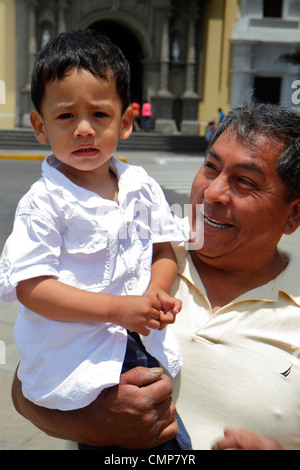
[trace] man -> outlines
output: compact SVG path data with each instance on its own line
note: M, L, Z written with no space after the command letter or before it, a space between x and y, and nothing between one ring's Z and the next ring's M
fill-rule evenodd
M195 228L196 205L203 204L204 230L204 243L202 248L188 252L182 247L178 248L178 275L173 291L183 302L183 308L173 327L182 348L184 363L177 407L192 437L194 449L223 448L267 449L300 448L300 427L298 386L300 377L300 291L298 285L299 262L290 254L279 251L277 246L282 234L292 234L300 224L300 116L294 111L270 105L250 103L227 114L219 127L208 151L204 164L194 179L190 201L193 207L191 221L192 233L196 233ZM19 412L52 435L93 444L126 446L126 442L120 442L119 431L123 424L127 426L130 439L136 438L137 449L146 432L150 447L176 433L175 410L170 398L170 381L157 370L137 369L123 376L121 385L101 394L92 407L75 414L52 414L30 407L20 392L20 385L16 380L13 389L14 403ZM225 428L236 428L226 430L224 440L221 436ZM174 383L175 396L178 392L178 384Z
M176 320L174 328L183 352L184 366L182 371L181 390L177 406L192 438L194 448L209 448L221 435L225 427L248 429L257 434L270 436L286 448L300 448L300 433L298 384L300 377L300 290L298 280L300 264L292 255L279 251L277 245L283 233L292 234L300 224L300 116L295 112L271 106L250 104L245 107L233 110L220 125L208 151L204 164L194 180L190 201L194 209L197 204L203 204L204 226L204 243L202 248L188 253L183 249L178 252L178 275L174 290L183 303L183 310ZM192 227L195 233L195 211L193 210Z

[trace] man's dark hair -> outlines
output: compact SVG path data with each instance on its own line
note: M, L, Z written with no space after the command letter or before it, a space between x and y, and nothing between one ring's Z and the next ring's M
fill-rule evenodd
M33 67L31 82L31 95L32 101L37 111L41 114L41 107L45 92L45 88L47 84L55 80L61 80L74 69L85 69L95 76L106 80L115 79L118 93L122 102L122 111L123 113L130 104L130 67L122 51L105 36L95 31L89 30L83 31L79 30L60 34L56 37L49 40L45 46L39 51Z
M289 202L290 201L300 198L300 114L294 109L276 105L257 102L250 96L244 105L233 109L229 112L218 126L210 145L213 145L224 131L235 132L243 139L251 143L256 143L259 137L266 137L273 141L283 143L284 149L280 155L277 162L277 169L278 173L287 186Z

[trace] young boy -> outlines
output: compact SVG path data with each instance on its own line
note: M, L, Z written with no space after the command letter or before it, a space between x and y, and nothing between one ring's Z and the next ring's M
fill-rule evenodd
M25 396L36 404L49 408L68 410L85 407L95 399L104 388L117 384L121 373L138 365L149 367L158 365L156 358L175 376L181 367L181 357L175 340L165 325L173 321L182 304L168 295L176 274L176 262L169 240L180 241L182 236L176 225L160 188L141 168L128 166L113 157L119 137L125 139L131 135L133 114L130 106L129 85L130 73L128 64L121 51L106 38L87 31L78 31L63 34L49 41L38 55L32 72L32 99L35 106L30 118L37 139L42 145L49 140L53 153L43 163L43 177L34 184L18 205L13 231L4 248L0 265L2 269L0 292L2 300L20 300L20 310L15 329L15 337L21 356L19 375ZM179 438L167 444L166 449L190 448L189 438L183 426ZM143 344L138 334L144 335Z

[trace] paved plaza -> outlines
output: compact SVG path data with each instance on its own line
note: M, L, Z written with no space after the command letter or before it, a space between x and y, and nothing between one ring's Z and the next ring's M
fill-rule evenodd
M18 310L17 303L8 304L0 303L0 450L56 450L63 449L64 445L63 441L50 438L38 430L15 411L11 401L10 390L13 375L19 359L13 336L13 329ZM120 152L118 156L127 158L128 163L133 164L143 165L150 174L154 176L163 187L170 205L177 204L187 204L189 191L193 178L204 158L200 155L176 155L163 152L126 152L126 155ZM0 158L0 251L12 228L14 212L18 201L34 181L40 177L41 160ZM300 230L293 235L282 239L281 246L295 252L300 258Z

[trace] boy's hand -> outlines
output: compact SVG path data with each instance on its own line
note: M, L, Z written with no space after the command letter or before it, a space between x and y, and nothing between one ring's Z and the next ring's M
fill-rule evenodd
M174 324L176 316L180 311L182 307L182 302L178 299L170 296L169 294L162 290L158 290L152 289L154 290L146 291L145 295L154 299L158 299L160 303L160 315L159 322L160 320L160 325L158 329L161 330L169 324Z
M118 312L115 312L116 316L113 322L129 330L134 331L145 336L150 334L150 329L159 329L161 325L160 322L160 312L161 304L159 300L156 296L138 296L131 295L127 296L119 296L119 305Z

